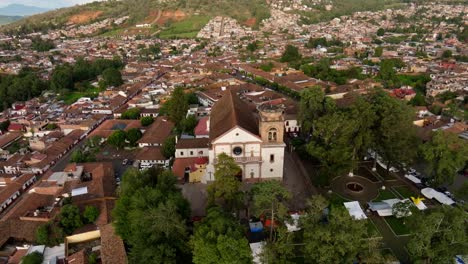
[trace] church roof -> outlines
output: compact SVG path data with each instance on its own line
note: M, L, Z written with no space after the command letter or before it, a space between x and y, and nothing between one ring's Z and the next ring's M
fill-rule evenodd
M223 97L218 100L212 109L210 117L210 139L213 140L217 138L231 129L238 126L257 136L259 132L258 123L250 107L240 99L238 95L233 91L230 90L224 93Z

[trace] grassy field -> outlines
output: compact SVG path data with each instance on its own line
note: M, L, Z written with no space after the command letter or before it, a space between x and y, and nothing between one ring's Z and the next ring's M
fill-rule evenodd
M61 95L59 99L64 101L65 104L70 105L76 102L79 98L84 97L89 97L93 98L97 96L99 94L100 90L98 88L95 88L91 89L86 90L88 91L82 92L69 92L63 95Z
M162 30L159 34L159 37L163 39L178 38L195 38L200 30L207 24L211 17L205 16L199 15L201 16L192 16L182 21L171 23L167 28Z
M367 223L366 223L368 234L368 235L370 238L375 237L381 237L381 235L374 223L369 219L367 219Z
M379 196L373 201L381 201L383 200L397 198L395 194L391 191L387 189L388 190L379 190Z
M393 189L394 190L403 198L417 197L417 193L416 195L409 187L405 186L395 186L397 187L392 187Z
M408 228L404 223L404 219L403 218L389 217L384 217L385 220L389 225L392 229L396 235L405 235L410 234L410 230Z

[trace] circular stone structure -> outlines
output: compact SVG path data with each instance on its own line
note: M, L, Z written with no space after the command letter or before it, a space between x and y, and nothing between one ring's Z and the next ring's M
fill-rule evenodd
M378 185L367 179L361 176L356 175L352 177L346 176L340 176L333 179L331 183L331 187L332 191L347 199L351 200L355 200L364 202L368 202L378 197L379 191Z

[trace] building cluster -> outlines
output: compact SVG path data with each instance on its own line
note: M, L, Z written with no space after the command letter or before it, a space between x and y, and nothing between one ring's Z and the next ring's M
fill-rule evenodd
M13 37L0 35L0 43L11 43L14 48L0 50L0 74L18 74L22 68L34 68L44 80L50 80L54 67L67 63L74 64L80 57L90 61L100 58L112 59L119 55L125 64L121 72L124 84L117 87L108 87L91 96L84 95L70 103L50 92L45 92L39 97L7 106L0 114L0 123L10 122L0 137L0 246L6 245L12 250L0 255L0 261L6 255L11 263L18 263L22 256L38 250L49 261L65 260L69 263L78 263L92 252L99 255L102 263L120 263L125 257L124 244L112 229L110 213L115 203L116 177L115 164L105 162L62 165L74 150L81 149L83 140L98 137L104 141L116 131L139 130L142 135L133 150L132 165L142 170L154 167L170 168L181 183L209 183L214 181L215 166L222 152L232 157L242 170L236 176L242 182L256 182L268 179L283 179L285 139L296 137L301 131L297 96L305 89L318 86L342 108L352 103L355 94L365 94L382 84L374 77L380 73L379 62L385 59L401 59L405 66L393 70L409 75L428 74L431 80L426 85L427 96L438 96L448 91L456 95L452 102L465 100L468 90L468 64L448 58L441 59L443 52L450 50L453 56L467 56L467 47L452 33L459 27L450 20L467 13L465 5L411 5L404 9L357 13L312 25L300 24L300 16L290 11L311 9L302 0L272 2L272 17L260 23L260 30L253 30L228 17L214 17L198 34L199 40L176 39L171 40L140 39L135 36L116 38L70 38L91 35L110 25L124 23L129 17L118 18L41 34ZM33 242L38 227L55 219L63 206L71 202L82 210L91 205L100 209L97 220L65 238L65 242L54 248L39 246L23 248L8 244L12 241ZM358 67L367 78L350 78L344 83L337 83L310 76L278 60L287 45L293 44L304 57L311 57L316 62L323 58L330 58L330 69L342 71ZM183 87L186 92L195 94L200 104L191 104L185 116L194 116L197 122L193 132L177 136L174 132L176 124L162 110L176 87ZM431 113L431 107L415 107L414 122L422 139L427 139L432 131L443 129L468 140L466 121ZM36 52L31 49L31 36L54 40L56 48L48 52ZM416 87L403 85L387 92L396 98L408 101L417 96ZM343 42L340 47L306 46L310 37ZM121 119L126 112L137 107L139 118L152 117L154 122L145 127L140 120ZM396 44L388 41L405 35L403 31L415 24L429 32L421 35L409 32L406 39ZM164 150L165 141L175 136L175 153L171 158ZM258 46L254 51L246 52L248 45L255 42ZM329 4L325 1L313 1L310 6ZM381 37L375 34L382 27L385 32ZM100 76L91 83L97 89ZM375 53L380 46L383 52L379 57ZM270 61L271 70L262 69ZM415 21L410 20L416 15L422 19ZM440 35L444 36L444 41L437 41Z

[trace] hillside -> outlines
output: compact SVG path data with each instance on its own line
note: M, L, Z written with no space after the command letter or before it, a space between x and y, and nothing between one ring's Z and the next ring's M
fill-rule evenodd
M216 16L226 16L234 18L241 24L257 28L263 19L270 17L270 9L273 8L300 15L301 23L308 24L329 20L344 15L348 15L358 11L372 11L390 8L400 8L410 2L427 2L436 0L119 0L110 0L101 2L97 2L66 8L59 9L36 15L31 16L1 27L0 30L15 33L28 33L95 23L109 18L114 19L125 17L124 22L117 25L111 23L107 26L101 27L95 35L114 36L124 34L135 34L158 35L165 38L178 37L194 37L199 30L212 18ZM445 2L459 2L463 0L441 0ZM134 27L139 24L144 24L146 27Z
M130 18L119 28L133 26L139 23L152 23L156 25L167 27L174 23L181 21L180 17L172 16L165 17L162 23L154 20L159 12L185 13L183 20L198 16L204 17L203 21L217 15L231 16L239 21L244 22L255 17L257 24L263 19L269 17L269 8L264 0L183 0L170 0L166 1L156 0L123 0L119 1L93 2L89 4L59 9L32 16L2 27L3 30L20 30L21 33L27 33L54 28L58 28L73 24L88 24L108 18L115 18L129 16Z

